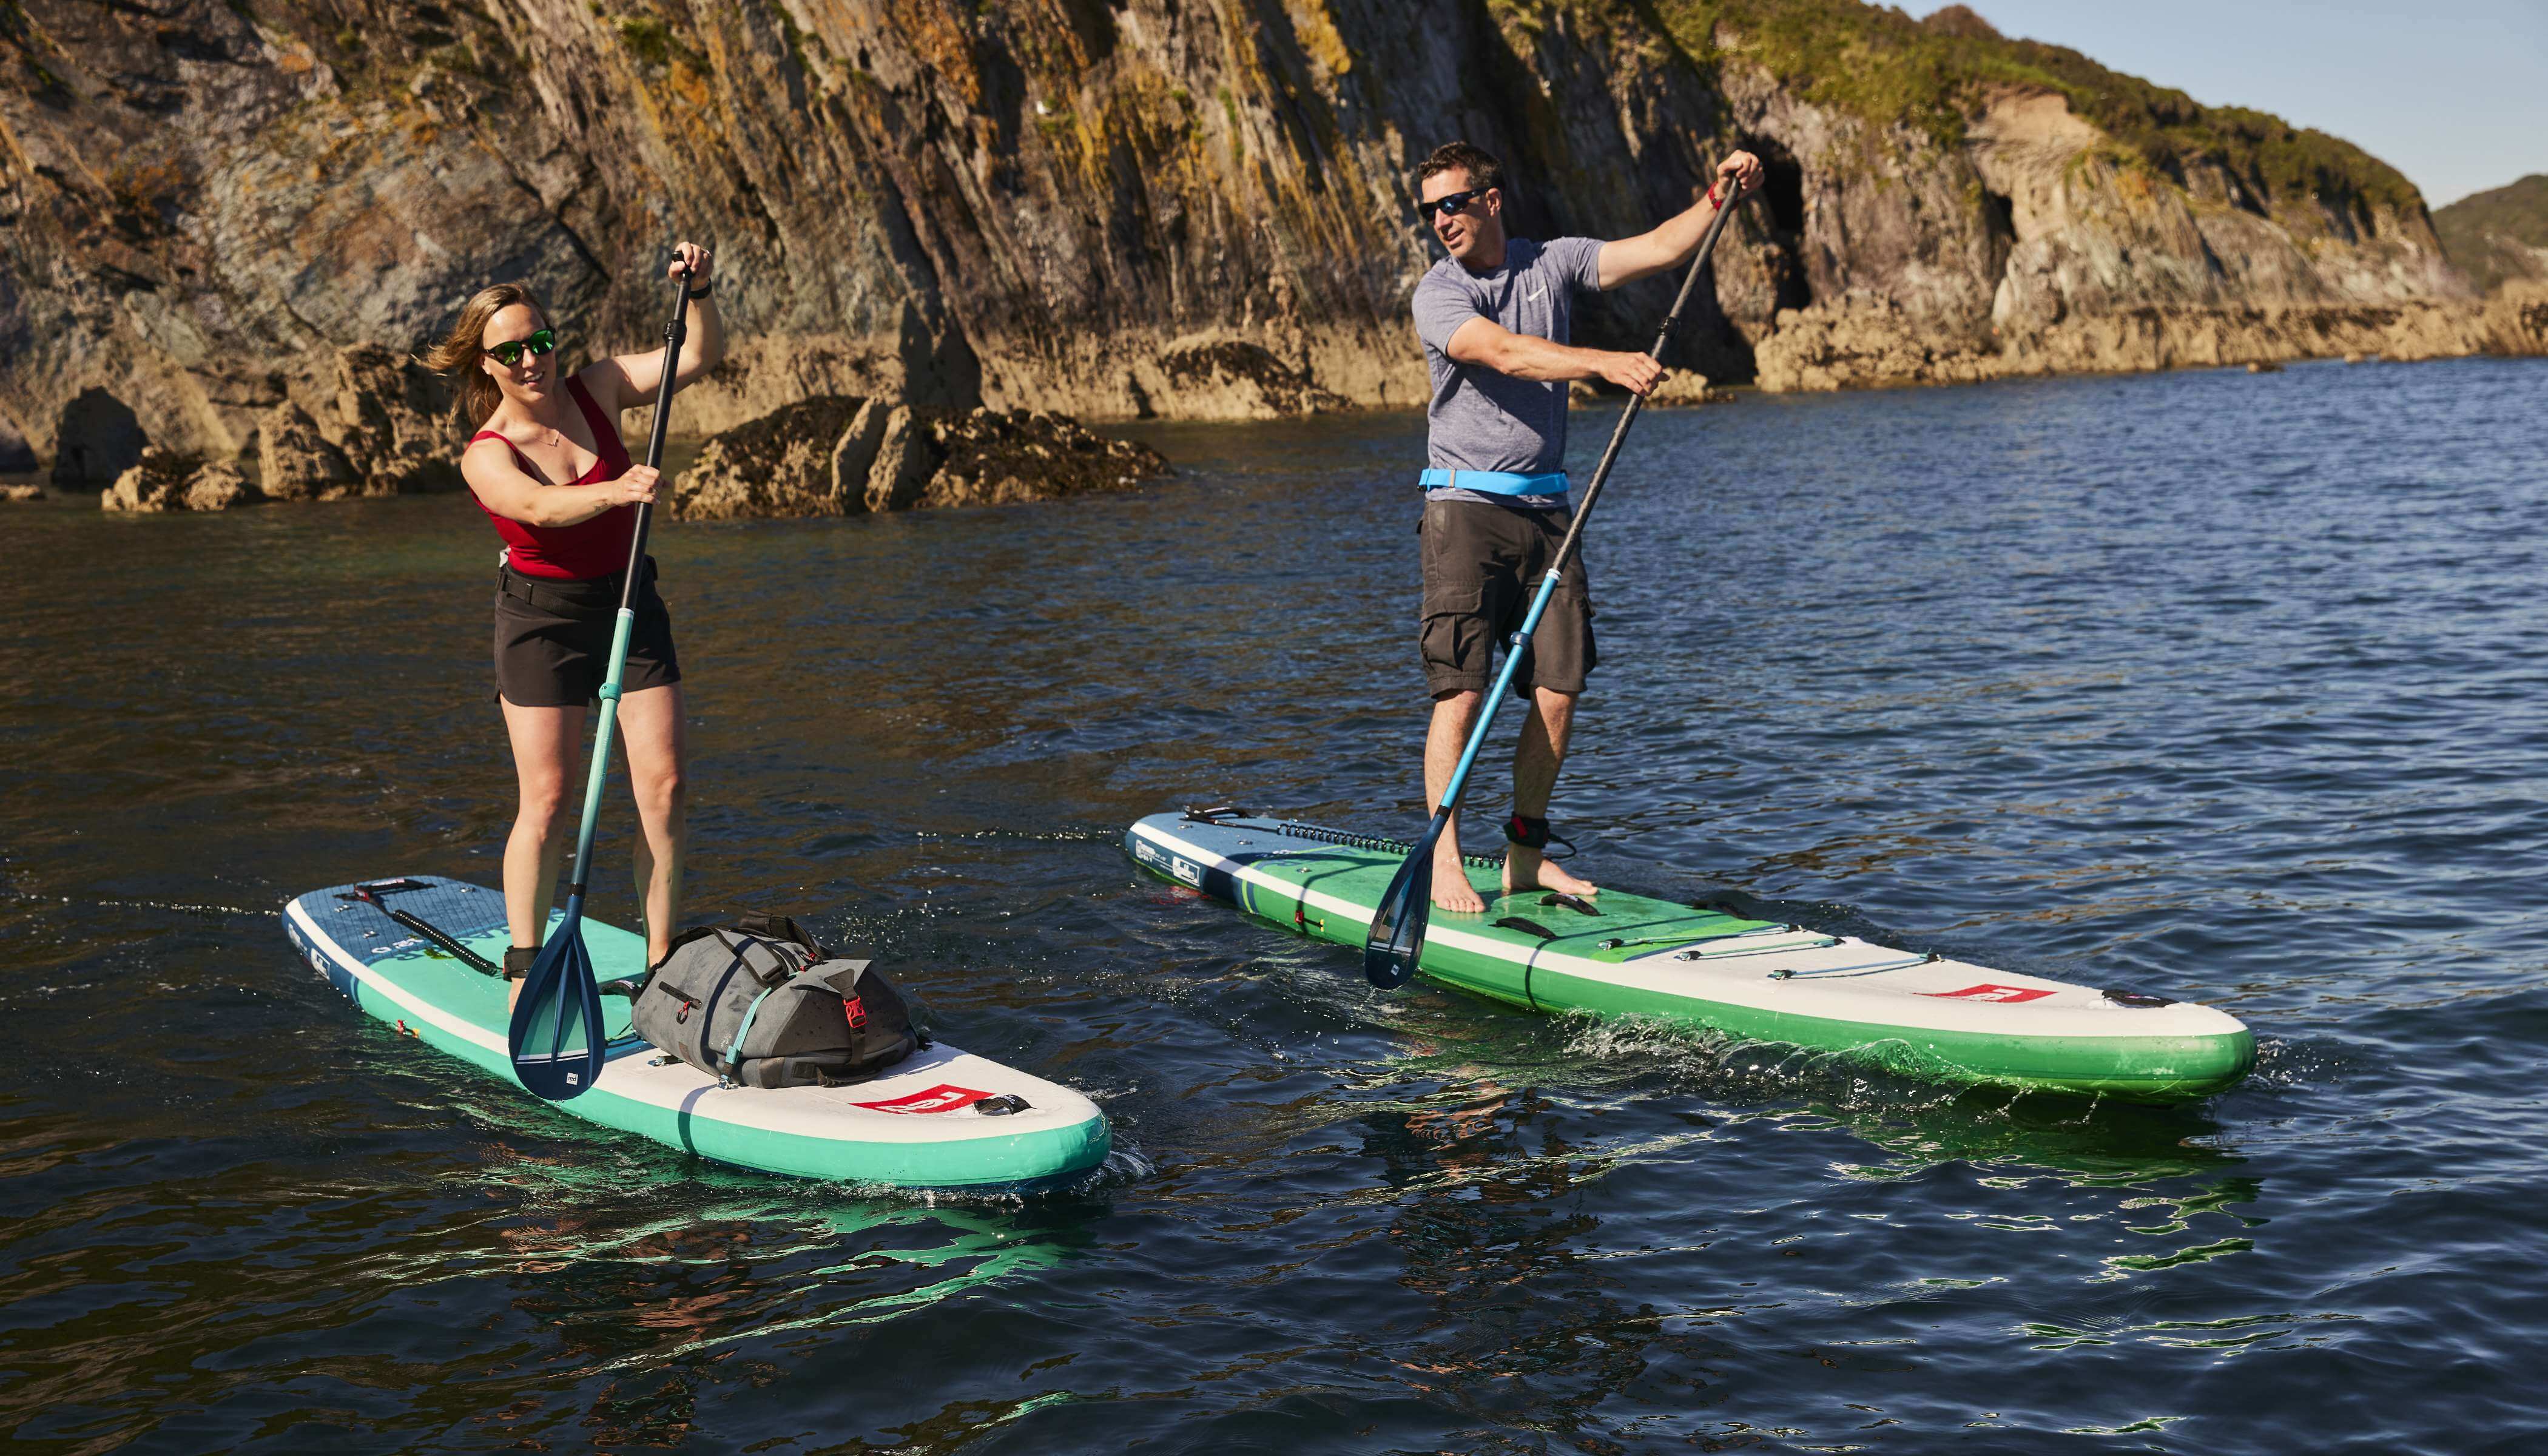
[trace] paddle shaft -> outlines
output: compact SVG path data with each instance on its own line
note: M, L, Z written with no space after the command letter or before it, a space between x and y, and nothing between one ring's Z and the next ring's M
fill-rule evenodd
M637 512L604 682L598 692L600 707L570 889L571 911L579 912L587 890L591 854L615 734L615 721L625 661L633 629L634 599L639 587L651 519L651 504L642 502L635 507ZM680 350L685 337L689 275L685 267L678 276L672 319L666 328L662 372L644 463L650 468L661 468Z
M1563 570L1577 552L1587 524L1628 433L1646 402L1643 395L1632 395L1616 425L1567 532L1519 629L1513 634L1501 670L1457 767L1442 795L1426 848L1458 806L1476 762L1531 639L1560 583ZM1706 228L1672 309L1660 328L1651 354L1659 360L1677 329L1696 282L1742 194L1731 190Z

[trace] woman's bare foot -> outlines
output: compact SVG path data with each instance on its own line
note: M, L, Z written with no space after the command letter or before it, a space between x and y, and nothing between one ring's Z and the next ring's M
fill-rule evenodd
M1458 913L1482 913L1487 904L1471 884L1457 847L1447 836L1436 845L1431 899L1437 909Z
M1538 889L1585 897L1597 895L1599 887L1546 861L1539 850L1514 845L1509 849L1503 871L1504 892L1509 894Z

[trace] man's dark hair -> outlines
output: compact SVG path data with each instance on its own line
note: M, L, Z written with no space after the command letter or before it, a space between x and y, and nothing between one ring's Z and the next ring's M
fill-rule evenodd
M1462 140L1455 140L1436 147L1415 170L1414 179L1418 192L1432 176L1454 169L1464 170L1473 189L1502 188L1503 171L1499 160L1481 148Z

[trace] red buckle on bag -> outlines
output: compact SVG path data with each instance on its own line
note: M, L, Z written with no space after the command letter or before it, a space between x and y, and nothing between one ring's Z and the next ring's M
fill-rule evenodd
M851 997L845 1003L845 1009L848 1025L854 1031L863 1029L866 1023L867 1017L862 997Z

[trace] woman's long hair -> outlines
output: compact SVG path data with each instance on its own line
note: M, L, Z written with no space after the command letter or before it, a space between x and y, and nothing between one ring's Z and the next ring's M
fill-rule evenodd
M476 431L495 411L501 402L501 390L482 366L484 332L496 314L515 304L526 306L539 315L544 327L550 319L525 283L506 281L482 290L465 304L450 331L423 355L423 364L448 378L453 387L453 417L463 431Z

